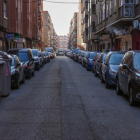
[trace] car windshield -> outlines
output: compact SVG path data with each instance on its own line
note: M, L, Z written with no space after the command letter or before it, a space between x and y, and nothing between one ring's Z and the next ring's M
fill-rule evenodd
M58 52L62 52L64 51L60 51Z
M90 55L89 59L94 59L96 55L96 53L90 53Z
M140 54L135 54L134 57L134 66L136 69L140 69Z
M116 53L115 53L111 55L109 60L109 64L118 65L121 63L124 56L124 54Z
M36 50L32 50L33 56L37 56L37 51Z
M29 60L28 53L19 53L18 56L21 62L22 61L28 61Z
M41 52L38 52L39 57L41 54Z
M15 66L14 61L14 57L12 55L12 66Z
M47 51L46 53L45 53L47 57L48 55Z

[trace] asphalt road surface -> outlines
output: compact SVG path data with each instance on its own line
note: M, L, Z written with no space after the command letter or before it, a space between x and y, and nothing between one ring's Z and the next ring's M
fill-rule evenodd
M110 89L105 89L105 85L100 82L99 78L95 77L91 71L88 71L79 64L68 58L64 56L59 56L44 66L41 70L36 72L34 78L33 76L30 80L26 80L26 84L20 84L20 90L12 89L10 96L4 98L2 97L0 101L0 140L140 140L140 105L133 107L129 106L128 98L124 96L117 96L114 88Z

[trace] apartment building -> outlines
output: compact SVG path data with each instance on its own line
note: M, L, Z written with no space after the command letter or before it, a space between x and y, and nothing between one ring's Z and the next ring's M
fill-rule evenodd
M10 13L9 7L10 9L10 1L8 0L9 1L1 0L0 1L0 51L6 51L8 48L8 42L7 37L11 38L10 37L10 35L6 37L5 35L7 31L9 28L9 23L10 15L9 11Z
M43 52L45 48L44 45L44 24L43 11L43 1L42 0L38 0L38 48L40 48Z
M77 14L77 46L81 49L86 50L86 45L87 44L83 43L83 0L79 0L79 12Z
M68 43L69 41L68 45L69 43L69 49L73 49L79 47L77 45L77 41L79 41L77 38L77 34L78 30L77 25L78 24L77 21L78 14L79 13L75 12L72 19L70 23L69 34Z
M84 0L83 16L83 39L84 41L82 42L86 43L86 50L91 51L97 51L97 37L99 36L95 35L96 29L95 24L96 8L96 1L94 0Z
M51 23L51 39L50 43L51 41L50 47L53 47L54 50L58 49L58 42L57 35L55 31L53 23Z
M20 1L14 0L10 0L11 4L10 2L9 12L10 10L9 17L10 15L9 29L7 30L7 34L5 35L8 41L7 51L8 49L17 48L18 44L18 40L19 40L21 35L23 35L23 13L22 0ZM10 39L9 37L10 35ZM19 44L20 46L20 43Z
M66 50L67 48L68 36L66 35L62 36L58 36L59 49L60 48Z
M107 48L110 49L118 51L119 50L123 50L127 51L129 48L136 49L140 49L140 5L140 1L138 0L109 0L111 1L105 0L101 0L103 1L96 0L96 15L95 19L96 23L96 33L94 34L98 35L98 39L97 40L99 44L98 45L99 50L102 51L106 50Z
M51 45L51 25L52 23L50 15L48 11L43 11L43 22L44 20L43 25L44 33L43 31L44 41L44 46L46 47L50 47Z

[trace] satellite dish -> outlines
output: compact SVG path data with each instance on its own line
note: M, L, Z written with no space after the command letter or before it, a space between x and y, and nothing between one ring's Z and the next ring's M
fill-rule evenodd
M125 26L123 26L122 28L121 26L121 31L124 35L130 33L130 31L129 27Z

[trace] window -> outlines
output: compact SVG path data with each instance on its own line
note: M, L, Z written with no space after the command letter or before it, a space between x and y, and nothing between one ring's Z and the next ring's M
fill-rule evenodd
M7 4L8 3L4 2L4 18L8 17L7 16L7 11L6 13L7 8Z
M106 18L108 18L108 3L106 6Z
M102 6L102 20L105 20L105 2Z
M116 0L114 0L114 12L116 12Z
M95 4L92 4L92 15L95 14L96 10Z
M139 4L139 0L136 0L135 4Z
M101 24L102 20L102 12L100 10L99 18L100 16L100 21L99 21Z
M86 36L88 36L88 28L86 28Z

